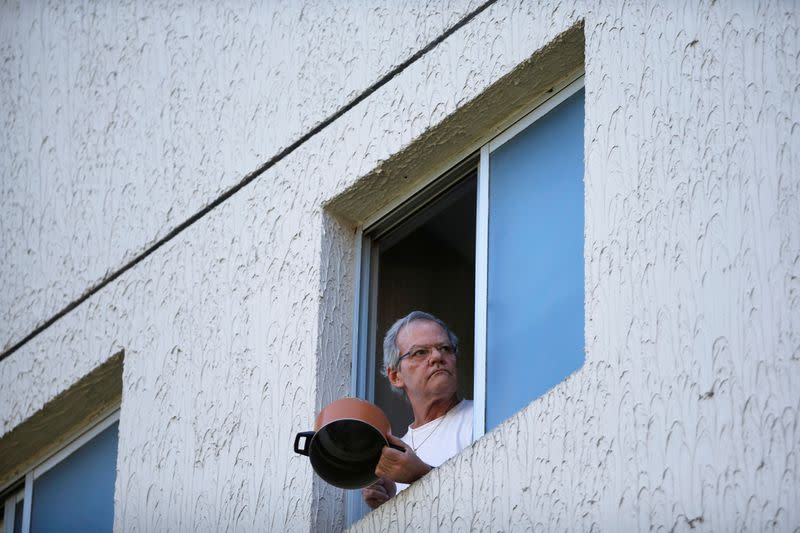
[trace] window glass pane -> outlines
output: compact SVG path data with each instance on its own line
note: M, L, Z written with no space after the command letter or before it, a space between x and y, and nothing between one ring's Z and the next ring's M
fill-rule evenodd
M489 208L486 425L489 430L553 387L582 365L584 358L584 224L583 149L584 93L582 89L490 154Z
M113 527L114 485L115 484L118 436L118 422L115 422L84 445L39 477L34 480L31 517L31 532L92 531L111 531Z
M14 533L21 533L22 531L23 510L24 504L24 500L20 499L15 506L14 520L13 529Z

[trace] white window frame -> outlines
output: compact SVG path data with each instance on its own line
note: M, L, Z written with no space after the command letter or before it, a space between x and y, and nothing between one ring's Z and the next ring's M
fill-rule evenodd
M76 435L63 447L45 458L25 474L24 483L24 488L6 499L6 517L8 517L9 501L14 499L14 506L20 497L24 498L22 526L21 533L30 533L33 486L34 481L60 463L110 426L119 421L120 417L120 407L115 407L112 411L102 416L100 420ZM11 520L5 520L3 533L13 533L13 522L15 510L11 511Z
M375 353L377 341L371 331L370 317L374 317L374 298L369 297L374 294L375 286L367 286L377 280L375 260L367 251L372 249L369 233L376 226L411 199L473 154L478 152L475 267L474 364L473 398L474 406L473 440L479 439L485 432L486 390L486 367L487 363L486 346L488 259L489 190L490 176L489 162L491 153L586 86L582 68L551 92L495 131L471 146L427 176L414 188L379 210L358 227L355 236L355 288L353 318L353 360L351 380L351 392L355 397L374 398L374 386L373 379L376 361L368 354ZM351 492L348 496L347 509L347 525L352 524L355 517L360 515L360 493Z

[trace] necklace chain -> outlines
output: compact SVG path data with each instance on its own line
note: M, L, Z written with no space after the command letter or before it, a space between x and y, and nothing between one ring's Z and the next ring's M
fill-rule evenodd
M452 408L441 417L438 423L435 427L423 440L418 446L415 446L414 441L414 430L412 429L410 434L411 440L411 444L412 450L416 453L429 438L436 432L443 422L445 418L449 415L453 408Z

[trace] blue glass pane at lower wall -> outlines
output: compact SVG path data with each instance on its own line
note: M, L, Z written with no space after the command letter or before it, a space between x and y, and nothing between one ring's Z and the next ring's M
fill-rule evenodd
M23 508L24 504L24 500L21 500L15 504L15 511L13 529L13 533L22 533Z
M584 213L583 153L584 93L582 89L490 154L489 211L489 258L488 269L486 430L492 428L553 387L582 365L584 360Z
M88 531L94 532L113 531L114 494L118 440L118 421L103 431L34 481L31 516L31 533L47 532Z

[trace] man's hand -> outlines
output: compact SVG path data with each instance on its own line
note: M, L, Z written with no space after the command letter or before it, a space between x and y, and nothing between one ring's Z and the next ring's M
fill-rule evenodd
M371 509L375 509L396 495L397 489L395 482L391 480L383 478L380 479L368 487L362 489L362 496L365 502Z
M374 473L379 477L403 483L411 483L417 480L429 472L433 468L421 460L408 445L398 438L390 434L387 437L389 443L401 447L405 449L404 453L388 446L383 448L381 456Z

